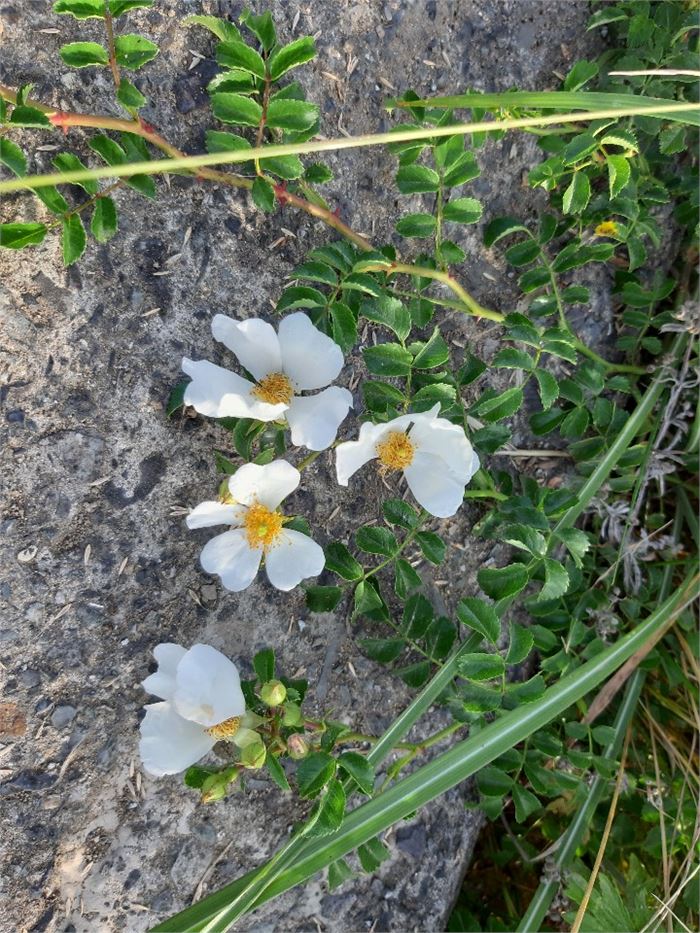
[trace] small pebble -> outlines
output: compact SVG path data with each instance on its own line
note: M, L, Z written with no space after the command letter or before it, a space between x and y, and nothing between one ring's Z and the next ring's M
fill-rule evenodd
M53 726L58 729L65 727L75 718L77 711L75 708L69 705L63 705L57 707L54 711L51 717L51 721Z

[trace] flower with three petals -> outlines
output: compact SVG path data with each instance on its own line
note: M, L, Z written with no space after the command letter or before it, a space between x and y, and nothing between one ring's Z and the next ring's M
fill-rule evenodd
M441 407L438 402L429 412L406 414L382 424L367 422L361 425L358 440L341 443L336 450L336 471L339 484L345 487L356 471L372 459L378 459L380 473L402 471L412 493L420 505L432 515L443 518L455 515L463 500L465 487L479 468L479 459L462 428L437 415Z
M224 588L236 592L246 589L255 578L263 558L269 582L278 589L289 592L305 578L320 575L325 563L324 550L308 536L285 526L288 519L278 511L279 503L298 487L300 472L283 459L264 465L249 463L242 466L228 480L229 497L224 501L209 501L201 503L189 513L185 521L190 529L229 524L230 529L211 539L202 550L200 560L203 569L209 573L219 575Z
M238 671L234 663L219 651L208 645L196 644L188 650L175 643L161 643L153 651L159 668L142 682L143 689L163 701L145 706L146 714L140 725L141 738L139 748L144 769L151 775L160 776L179 773L205 756L219 740L231 740L241 749L260 742L260 735L252 729L262 721L255 713L247 712Z
M282 318L277 334L271 325L258 318L239 321L218 313L212 320L212 335L235 354L241 364L252 376L255 382L206 360L194 361L183 358L182 369L192 379L184 392L184 403L193 407L201 414L217 418L230 417L255 419L263 422L286 421L291 431L292 444L314 450L324 450L334 442L340 425L352 404L352 394L346 389L331 385L343 367L343 352L334 341L315 327L307 315L297 312ZM324 389L313 396L299 393Z

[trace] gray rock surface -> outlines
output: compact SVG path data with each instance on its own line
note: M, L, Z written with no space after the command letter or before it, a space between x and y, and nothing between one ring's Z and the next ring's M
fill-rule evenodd
M166 420L163 407L184 355L227 362L211 338L208 321L217 312L248 316L268 313L286 275L311 247L332 239L326 227L286 210L263 218L241 194L174 177L151 204L132 191L119 193L120 234L106 247L93 243L79 265L63 270L57 238L22 254L0 253L3 484L0 670L3 710L0 756L3 930L140 931L268 857L303 810L262 779L224 804L203 809L177 779L153 780L140 773L135 743L151 649L158 641L209 642L247 666L255 649L274 644L286 674L309 676L311 708L331 710L364 731L380 732L410 700L410 690L358 652L347 613L309 616L299 592L281 596L262 581L234 597L200 571L196 558L209 532L187 533L180 511L212 495L217 485L210 448L229 444L223 432L203 419ZM287 3L270 4L285 40L299 12L295 35L318 33L319 59L302 77L321 106L326 136L382 130L392 124L381 104L387 95L412 87L423 94L464 89L552 88L577 57L591 54L587 2L489 0ZM287 894L244 921L241 930L441 930L444 926L479 828L479 817L463 809L465 788L456 789L386 836L393 856L374 877L361 876L330 894L321 880ZM204 128L213 124L203 89L215 70L210 36L178 25L187 12L239 13L239 3L157 0L152 10L131 14L127 28L159 41L161 56L139 74L139 84L152 103L144 116L187 151L201 151ZM71 71L60 63L58 47L67 40L100 39L98 23L53 16L47 0L0 3L0 79L9 84L35 82L34 96L65 109L114 113L108 72ZM381 242L391 237L398 209L393 160L375 149L329 157L337 176L327 193L346 221ZM370 479L344 492L333 485L330 456L324 454L309 470L291 505L309 517L318 537L347 539L360 520L376 515L384 488ZM541 198L521 186L522 174L538 157L533 138L521 134L487 146L478 154L485 173L471 188L486 204L485 219L506 212L535 213ZM457 519L434 526L459 545L435 576L431 596L451 610L458 595L473 591L476 569L491 557L492 545L469 536L480 509L467 505ZM458 275L483 303L507 309L516 296L501 258L483 252L480 229L470 228L462 240L470 256ZM494 351L497 329L453 314L443 318L455 346L474 345L487 356ZM0 205L2 220L45 217L38 201L16 196ZM86 154L83 131L71 131L67 143ZM31 163L34 170L48 169L52 151L43 151ZM438 713L420 728L425 735L442 724ZM353 358L345 375L346 383L362 369ZM277 246L281 223L291 233ZM193 67L192 48L206 56ZM342 511L329 519L336 499ZM35 135L22 134L28 150ZM63 143L47 134L41 143Z

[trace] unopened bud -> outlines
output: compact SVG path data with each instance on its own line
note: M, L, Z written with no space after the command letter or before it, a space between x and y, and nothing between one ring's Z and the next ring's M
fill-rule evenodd
M279 680L271 680L264 684L261 689L261 699L267 706L272 707L280 706L285 701L287 693L285 686Z
M210 775L203 782L201 788L201 801L206 804L214 802L223 798L227 792L228 786L236 780L238 776L238 769L231 767Z
M287 749L291 758L297 760L306 757L309 751L309 744L303 735L299 733L294 733L287 739Z
M298 726L303 724L303 718L301 710L298 704L292 703L288 703L285 707L282 722L283 726L290 727Z
M251 769L256 769L260 768L264 765L266 757L266 749L264 744L260 741L249 744L241 750L241 764L245 767Z

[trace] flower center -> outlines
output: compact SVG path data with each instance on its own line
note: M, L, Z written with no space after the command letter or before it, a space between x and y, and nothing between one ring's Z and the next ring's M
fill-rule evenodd
M616 236L619 230L618 224L613 221L603 221L595 227L595 234L598 236Z
M283 373L271 373L261 380L251 393L258 398L263 401L270 404L289 404L293 396L293 389L289 378Z
M223 740L232 738L239 730L241 719L240 717L231 717L215 725L205 729L206 733L217 740Z
M244 520L244 525L248 542L251 548L256 549L261 547L266 549L272 546L281 532L285 517L278 512L272 511L260 503L255 503L248 508Z
M376 447L377 454L381 464L380 472L388 472L394 470L403 470L411 464L414 458L415 446L405 432L391 431Z

